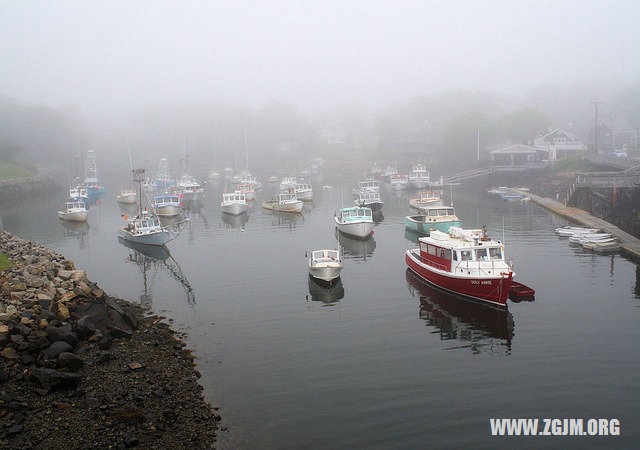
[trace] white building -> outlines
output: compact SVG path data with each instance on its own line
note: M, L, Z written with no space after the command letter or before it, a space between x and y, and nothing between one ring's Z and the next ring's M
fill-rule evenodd
M563 157L577 154L581 152L586 152L587 148L575 135L561 129L557 129L542 136L540 136L534 140L534 147L547 152L550 160L555 160Z

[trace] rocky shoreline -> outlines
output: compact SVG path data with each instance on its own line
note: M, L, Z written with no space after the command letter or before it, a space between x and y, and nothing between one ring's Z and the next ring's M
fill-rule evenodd
M109 296L60 254L0 230L0 250L11 258L15 266L0 272L0 448L210 448L214 446L220 416L203 398L192 354L161 319L138 306Z

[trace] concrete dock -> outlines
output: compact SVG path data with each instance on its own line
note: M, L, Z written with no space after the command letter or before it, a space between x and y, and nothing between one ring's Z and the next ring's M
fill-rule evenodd
M563 217L573 222L578 223L587 227L600 229L618 238L621 244L621 253L637 261L640 261L640 239L633 236L614 225L602 219L593 216L587 212L581 209L567 206L555 200L538 196L529 192L516 189L511 189L512 192L528 196L534 202L558 215Z

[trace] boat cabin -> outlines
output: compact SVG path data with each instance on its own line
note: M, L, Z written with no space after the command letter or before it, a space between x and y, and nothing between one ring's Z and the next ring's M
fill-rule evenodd
M332 261L340 261L339 252L336 250L318 250L312 252L312 256L311 258L313 263L325 262Z
M231 193L224 193L223 196L223 202L228 203L242 203L246 202L246 200L245 196L242 192L238 191Z
M457 216L455 215L455 211L453 207L427 206L420 208L421 212L423 212L425 217L425 221L436 221L441 219L450 220L458 220Z
M360 191L361 190L362 191L366 190L367 191L375 190L379 190L379 184L377 181L373 180L367 180L365 181L361 181L358 183Z
M79 188L78 187L70 189L69 194L70 192L70 198L75 198L88 197L88 192L86 188Z
M310 184L300 184L296 187L296 191L308 191L312 190L312 188Z
M172 205L176 206L180 206L180 196L176 195L165 195L163 196L159 196L154 198L154 205L157 206L168 206Z
M460 275L487 276L495 276L505 272L511 271L511 263L505 261L504 248L503 244L478 233L474 234L463 234L458 236L434 230L429 237L419 239L420 251L420 258L423 263L444 271Z
M380 202L381 200L379 192L373 191L361 191L356 196L358 201L362 203L365 203Z
M282 194L278 194L278 203L281 204L293 203L298 201L296 196L295 193L280 193Z
M427 172L425 166L421 164L417 164L412 167L412 172L416 173L420 173L420 172L424 173Z
M133 219L129 221L126 227L126 230L138 235L151 233L163 229L159 219L156 217L143 216L145 217Z
M354 207L352 208L343 208L336 214L342 222L365 220L372 221L373 214L371 209L366 207Z
M76 201L72 201L74 202L66 202L65 205L65 212L76 212L86 210L86 206L84 202Z

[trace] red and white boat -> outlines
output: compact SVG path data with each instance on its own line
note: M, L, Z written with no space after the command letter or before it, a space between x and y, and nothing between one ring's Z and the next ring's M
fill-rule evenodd
M504 307L514 283L513 261L505 260L504 245L501 241L493 240L486 235L486 230L465 230L452 226L449 232L432 231L429 237L419 238L419 248L407 250L406 259L408 267L421 278L439 288L467 297L489 303L495 306Z

